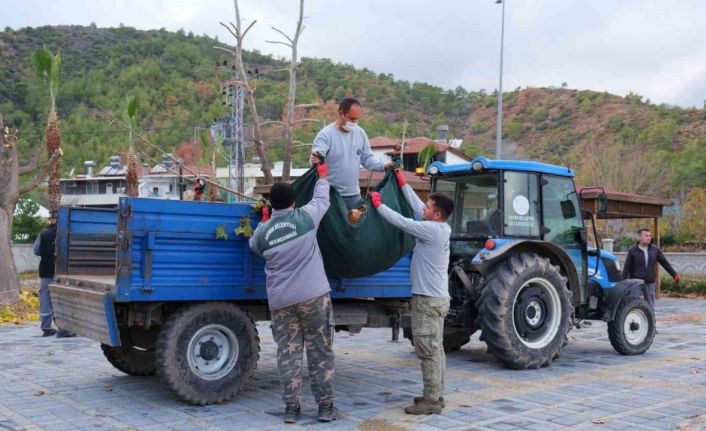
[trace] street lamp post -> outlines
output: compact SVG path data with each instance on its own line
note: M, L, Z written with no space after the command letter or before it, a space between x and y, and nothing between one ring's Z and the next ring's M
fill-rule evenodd
M504 23L505 1L501 0L496 0L496 4L502 4L501 33L500 60L499 80L498 101L497 127L496 142L496 159L501 159L502 122L503 117L502 113L503 95L502 85L503 63L504 28Z

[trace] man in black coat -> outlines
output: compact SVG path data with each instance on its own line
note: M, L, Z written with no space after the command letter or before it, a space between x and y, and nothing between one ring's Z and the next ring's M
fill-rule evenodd
M622 273L622 278L640 279L644 281L647 287L647 301L654 310L656 278L658 275L656 264L658 263L673 277L676 282L680 282L680 277L673 268L659 248L651 243L652 239L652 233L647 229L643 228L638 231L638 243L628 250Z
M56 334L57 338L74 337L77 335L61 329L52 329L53 311L48 285L54 280L55 264L56 217L56 213L52 213L49 218L47 227L37 236L33 246L34 254L40 257L40 262L38 270L40 279L40 286L39 293L41 329L44 337Z

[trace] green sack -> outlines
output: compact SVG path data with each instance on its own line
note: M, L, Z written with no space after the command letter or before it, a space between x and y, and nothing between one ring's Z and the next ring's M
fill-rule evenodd
M332 187L330 193L330 208L322 220L317 233L318 244L322 253L327 276L339 278L355 278L369 276L390 268L415 246L413 237L401 231L382 219L370 203L369 196L364 197L367 209L358 224L350 224L348 220L348 209L338 192ZM394 173L390 170L373 190L382 193L382 203L406 217L412 218L412 211L397 184ZM293 183L296 195L295 200L297 208L306 205L312 198L315 184L318 177L314 167Z

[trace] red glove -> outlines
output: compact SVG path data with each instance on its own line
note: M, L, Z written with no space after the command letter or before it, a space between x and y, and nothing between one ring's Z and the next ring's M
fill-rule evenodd
M681 280L679 275L678 274L673 277L676 283L679 283L680 281Z
M372 192L371 195L371 202L374 208L377 208L382 204L381 199L381 194L378 192Z
M326 178L328 174L328 168L326 163L319 163L316 168L319 178Z
M401 188L407 184L407 182L402 171L400 170L395 170L395 174L399 187Z
M262 208L262 216L261 221L264 222L268 221L270 218L270 214L269 207L266 205L265 204Z

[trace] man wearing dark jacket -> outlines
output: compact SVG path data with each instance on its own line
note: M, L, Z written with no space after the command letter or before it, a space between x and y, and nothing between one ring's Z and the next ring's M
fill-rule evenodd
M40 262L38 270L40 281L39 295L41 328L44 336L51 336L56 334L57 338L74 337L77 335L61 329L58 331L52 327L53 315L52 305L48 285L54 280L55 262L56 218L56 214L52 213L49 218L48 225L37 237L34 243L33 248L34 254L40 257Z
M628 250L624 266L622 272L622 278L640 279L644 281L647 287L647 301L654 310L656 278L658 275L656 264L658 263L673 277L676 282L680 282L680 278L659 248L651 243L652 237L651 232L647 229L643 228L638 231L638 244L632 247Z

